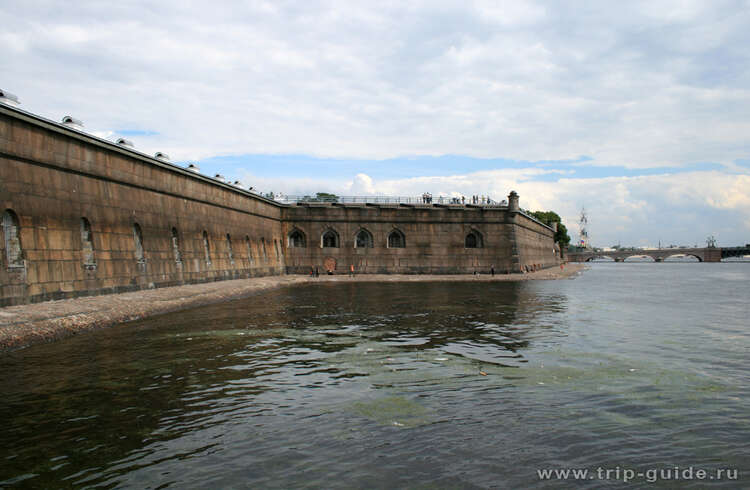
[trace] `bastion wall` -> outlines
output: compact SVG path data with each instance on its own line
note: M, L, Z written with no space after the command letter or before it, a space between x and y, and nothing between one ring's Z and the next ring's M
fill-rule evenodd
M308 273L317 266L319 272L347 273L352 265L357 273L417 273L446 274L479 272L516 273L532 267L547 267L560 263L553 249L553 230L511 207L453 206L346 205L330 204L285 205L52 121L0 104L0 209L3 221L0 279L0 306L183 284L289 273Z
M488 273L493 267L496 273L518 273L527 266L546 267L558 264L554 250L553 230L520 213L509 212L507 207L494 207L451 205L399 205L329 204L325 205L298 205L285 209L283 226L287 240L286 244L287 273L309 273L312 268L318 267L320 272L348 273L353 266L355 273L445 274ZM296 246L293 239L295 234L302 237L301 246ZM393 233L401 237L397 242L388 239ZM325 244L325 235L336 239L331 243Z
M281 210L279 206L248 193L91 137L74 130L37 120L25 114L15 114L0 106L0 188L0 210L6 218L11 211L17 220L21 253L19 259L9 264L8 239L1 240L3 265L0 269L0 305L5 305L191 283L283 273Z

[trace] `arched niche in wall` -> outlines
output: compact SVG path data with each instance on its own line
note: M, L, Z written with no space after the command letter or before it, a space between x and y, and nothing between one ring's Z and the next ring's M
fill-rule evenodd
M141 227L138 223L133 223L134 246L135 248L135 258L140 262L145 261L145 255L143 241L143 235Z
M171 231L171 239L173 254L174 259L176 263L182 263L182 257L181 252L179 234L177 228L172 226Z
M306 248L306 238L304 233L300 230L296 228L290 232L288 236L288 248Z
M340 241L338 233L333 229L329 228L322 234L321 239L321 246L324 248L340 248Z
M230 263L232 266L235 264L233 251L231 237L229 233L226 233L226 238L227 252Z
M471 230L465 237L465 248L483 248L483 240L482 236L479 232L475 230Z
M362 228L357 233L355 237L354 244L355 248L374 248L374 242L372 234L366 229Z
M388 234L387 243L388 248L405 248L406 242L404 233L397 229L394 229Z
M89 221L85 216L80 219L81 242L82 260L84 266L95 266L94 250L93 235L91 225Z
M6 262L7 268L20 268L24 267L23 254L20 233L20 223L18 217L14 211L10 209L6 209L3 214L2 221Z
M210 265L211 263L210 248L210 244L208 235L207 231L204 230L202 233L202 239L204 251L204 257L206 264Z

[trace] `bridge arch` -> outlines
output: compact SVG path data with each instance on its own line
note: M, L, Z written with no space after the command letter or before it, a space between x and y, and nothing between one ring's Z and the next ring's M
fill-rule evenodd
M665 261L672 258L687 257L691 257L695 258L699 262L703 262L703 258L700 256L696 254L690 253L682 253L678 254L674 254L666 256L663 257L664 262Z
M587 262L604 259L608 261L612 261L616 260L612 257L608 255L594 255L584 260Z
M628 259L650 259L651 262L655 262L657 261L655 257L651 255L647 254L634 254L623 257L622 261L628 261ZM642 260L630 260L630 262L642 262Z

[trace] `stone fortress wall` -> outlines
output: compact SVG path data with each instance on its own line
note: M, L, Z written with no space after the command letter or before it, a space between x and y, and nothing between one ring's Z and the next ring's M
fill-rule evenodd
M283 273L281 208L273 203L235 188L65 127L7 109L0 104L0 210L3 214L2 266L0 270L0 305L4 305L190 283ZM18 243L13 243L7 236L12 229L18 229ZM20 254L8 253L9 248L20 247Z
M3 234L0 273L0 306L199 282L290 273L307 273L316 266L322 272L346 273L353 264L358 273L459 273L488 272L492 265L498 273L519 272L531 266L548 267L560 263L553 249L553 230L518 211L514 193L508 208L454 205L395 206L383 205L284 205L117 144L93 136L75 128L53 122L0 103L0 208Z
M286 238L287 270L292 273L309 273L312 267L319 267L320 272L326 272L330 268L336 273L348 273L352 265L356 273L456 274L477 272L486 273L492 268L498 273L520 272L521 268L533 264L543 268L558 264L553 243L554 231L522 214L508 212L507 208L455 205L400 205L329 205L299 205L287 207L283 224Z

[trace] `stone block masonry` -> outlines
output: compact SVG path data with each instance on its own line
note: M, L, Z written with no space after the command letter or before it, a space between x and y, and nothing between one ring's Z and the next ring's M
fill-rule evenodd
M0 305L6 305L175 285L284 273L283 258L273 244L282 242L281 208L273 203L203 177L65 127L0 106L0 211L4 212L3 230L5 237L17 232L20 255L3 240Z
M533 264L537 267L548 267L559 263L554 252L553 233L551 229L519 213L512 213L506 208L452 206L415 206L334 205L312 206L296 205L285 209L283 225L287 240L286 261L288 273L309 273L311 268L318 267L323 274L330 270L337 274L348 273L353 266L355 273L448 274L484 273L493 268L498 273L520 272L522 267ZM515 248L521 251L517 256L513 252ZM513 247L517 241L521 246Z
M0 104L0 208L3 234L0 273L0 306L194 283L291 273L307 274L317 266L320 273L346 274L353 265L356 273L457 274L489 271L493 265L497 273L516 272L560 264L554 249L552 229L517 211L517 195L508 207L348 205L284 205L224 183L15 108Z

